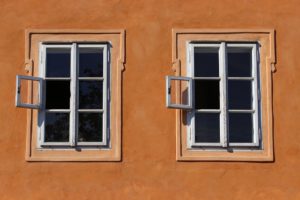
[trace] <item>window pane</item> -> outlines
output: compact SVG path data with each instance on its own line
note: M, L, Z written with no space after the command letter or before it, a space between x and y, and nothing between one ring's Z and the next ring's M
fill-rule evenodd
M194 76L197 77L218 77L219 75L219 60L218 49L214 48L209 49L205 48L195 48L194 55Z
M46 113L45 124L45 142L68 142L69 140L69 113Z
M70 77L70 63L71 57L70 48L48 48L46 54L46 77Z
M253 141L252 137L253 133L253 129L252 114L250 113L229 113L229 142L234 143L252 143Z
M62 80L56 81L48 81L50 80L46 81L46 109L69 109L70 101L70 81L60 81Z
M103 138L102 137L102 113L79 113L79 127L78 138L78 142L101 142Z
M195 108L198 109L219 109L220 105L219 100L220 97L219 80L195 80Z
M252 81L248 81L242 80L243 81L237 80L229 80L228 83L228 95L229 103L228 101L229 107L229 109L252 109Z
M102 109L103 93L103 85L102 81L79 81L79 108L82 109Z
M219 113L196 113L195 116L195 143L200 142L204 143L209 142L213 142L217 143L220 142L220 124L219 117L220 117Z
M103 75L103 49L95 48L80 48L79 51L79 76L82 77L102 77Z
M251 77L251 51L247 50L243 52L230 52L230 47L229 49L229 53L227 54L228 62L228 76L231 77Z

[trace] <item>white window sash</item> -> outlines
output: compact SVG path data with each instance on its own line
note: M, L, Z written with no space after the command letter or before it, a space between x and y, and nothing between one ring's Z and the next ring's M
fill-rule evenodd
M33 109L40 109L41 107L42 95L43 79L39 77L27 76L21 75L17 75L16 78L16 88L15 103L16 107L19 107ZM21 87L21 80L37 81L39 83L38 88L38 101L36 104L32 103L23 103L21 100L21 92L23 91Z
M247 113L247 111L252 113L253 129L253 142L251 143L229 143L229 146L233 147L237 146L242 147L258 147L260 142L259 139L260 131L259 123L258 125L259 120L258 116L259 108L258 101L259 103L258 94L260 91L260 89L258 85L258 81L259 75L258 77L259 56L258 45L256 44L251 43L247 44L236 44L230 43L226 45L228 46L226 47L233 47L238 49L239 47L242 49L248 48L251 49L251 63L252 78L251 76L252 84L252 98L253 96L252 106L253 110L241 111L239 112L246 113ZM246 80L248 78L238 77L237 77L239 80L244 79Z
M38 148L46 147L65 146L72 146L72 139L69 133L69 141L67 142L45 142L45 126L46 114L47 112L45 107L46 105L46 98L43 98L42 107L43 108L39 110L38 115L38 143L37 141ZM70 44L65 44L57 45L39 43L39 76L46 80L47 79L48 81L48 78L46 78L46 51L47 49L56 48L66 48L70 49L71 57L71 70L72 68L72 45ZM71 126L70 128L71 122L71 109L57 109L54 111L61 112L68 112L69 114L69 132L71 128ZM46 97L46 82L43 86L42 93L43 97ZM71 74L72 72L70 74L70 78L57 78L62 80L66 79L70 80L70 85L72 80ZM55 78L50 78L57 81L56 76ZM70 106L71 104L71 97L70 99ZM72 96L72 91L71 94Z
M89 80L102 80L103 82L103 90L102 88L103 94L103 107L101 110L95 109L86 109L86 112L93 113L91 112L102 113L102 142L81 142L77 141L77 145L80 146L105 146L108 144L107 139L108 130L107 127L107 119L108 99L109 101L107 92L108 88L107 77L109 76L108 71L108 61L109 63L108 56L108 50L107 45L99 44L80 44L79 43L78 48L92 48L99 49L99 48L103 49L103 78L92 77L84 78L84 79ZM77 116L77 124L79 124L78 117L80 111L78 111L78 103L77 104L76 110ZM80 102L79 101L79 87L77 87L77 102ZM77 51L77 58L79 58L79 51ZM78 127L80 126L76 126L77 128L77 139L78 137ZM77 86L79 86L79 81L77 78ZM79 77L79 71L78 71L76 77ZM79 70L79 66L75 67ZM83 80L81 77L80 80ZM77 63L79 64L78 60Z
M193 86L192 84L192 80L190 77L176 76L166 76L166 106L169 108L182 109L186 109L188 110L193 108L192 95ZM174 87L176 88L171 88L171 82L172 80L183 81L187 81L188 83L188 103L186 104L180 104L172 103L171 100L171 95L172 91L178 92L176 86Z
M187 52L189 59L187 59L187 73L190 78L191 76L193 80L219 80L220 104L220 109L206 109L196 110L194 109L190 111L187 115L191 122L187 131L189 136L188 144L188 148L199 147L219 147L224 146L224 139L222 139L222 134L223 136L224 131L221 130L225 127L223 123L221 116L222 114L221 110L223 102L224 96L222 89L222 71L219 72L219 77L194 77L194 50L196 47L209 48L209 50L215 49L214 52L217 51L219 55L219 69L222 64L223 57L222 59L221 55L223 55L219 52L223 49L221 49L221 45L217 43L202 44L196 43L188 43L187 46L188 51ZM219 119L220 127L220 142L216 143L201 142L196 142L195 139L195 117L196 113L202 113L200 112L211 113L220 113L220 121ZM192 96L194 104L195 104L195 87L194 87L192 92Z

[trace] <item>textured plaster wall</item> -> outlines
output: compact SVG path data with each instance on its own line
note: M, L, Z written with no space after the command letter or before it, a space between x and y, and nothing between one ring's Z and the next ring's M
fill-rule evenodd
M225 0L221 1L215 0L149 0L145 1L131 0L100 0L66 0L62 1L56 0L39 1L35 0L1 0L0 5L0 156L0 199L138 199L173 199L211 199L300 199L300 136L299 132L300 96L300 61L299 57L300 47L300 0L295 0ZM175 110L165 109L164 76L172 74L171 67L171 28L276 28L277 71L273 77L275 163L219 162L175 162ZM81 29L126 28L126 70L123 75L123 119L122 162L111 163L107 162L57 162L25 162L26 110L14 108L15 74L24 74L24 32L25 28L60 29L72 28Z

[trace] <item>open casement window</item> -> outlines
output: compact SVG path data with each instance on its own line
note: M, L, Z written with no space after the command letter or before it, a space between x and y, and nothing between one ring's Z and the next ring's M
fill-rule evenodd
M16 107L19 107L33 109L39 109L41 108L43 80L42 78L38 77L29 76L17 75L16 78L16 102L15 100ZM22 91L25 90L28 85L35 88L34 93L35 94L33 99L25 98L27 97L21 94L23 94ZM30 100L31 100L31 102L27 101ZM27 85L26 83L27 81Z
M192 79L188 77L167 76L166 79L166 104L168 108L187 109L192 109L192 95L191 97L192 91ZM176 97L174 92L171 92L179 87L182 88L182 94L178 97Z
M262 32L255 32L231 31L227 32L188 30L174 30L173 41L173 61L178 79L189 79L191 83L182 88L179 83L175 90L168 90L169 83L167 81L167 97L175 96L180 106L167 106L177 109L177 130L177 160L196 160L267 161L273 159L272 139L270 109L270 78L267 70L273 70L270 62L274 57L273 33L268 31ZM191 108L187 107L182 98L184 91L192 91L187 95L191 100Z
M18 76L17 81L17 89L16 100L17 106L29 108L27 112L27 139L26 160L31 161L121 161L121 82L124 65L124 30L27 30L26 35L26 62L32 64L26 68L30 76ZM23 86L23 80L32 82L27 84L27 90Z

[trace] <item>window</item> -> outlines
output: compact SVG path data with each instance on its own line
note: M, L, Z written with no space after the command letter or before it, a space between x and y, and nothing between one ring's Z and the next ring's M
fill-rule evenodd
M274 32L266 30L260 31L248 31L196 30L185 29L173 31L173 60L176 77L188 78L192 80L190 85L179 82L173 86L167 85L167 96L173 95L177 106L167 106L171 108L177 108L176 122L177 126L177 160L215 160L246 161L269 161L273 159L272 138L271 96L270 91L271 81L268 69L271 73L274 62L274 46L273 42ZM192 107L188 108L185 104L186 99L192 99ZM191 93L185 92L191 89Z
M27 30L26 35L26 59L28 75L17 76L16 106L28 108L27 119L27 141L26 160L31 161L119 161L121 156L121 80L124 67L124 43L125 37L124 30Z
M194 89L193 93L194 103L194 108L186 115L190 123L188 127L190 136L189 147L194 148L198 147L219 149L226 148L260 147L259 107L260 103L258 98L260 90L258 84L259 76L257 72L259 68L257 57L259 54L256 43L234 43L223 42L219 43L190 43L188 47L189 49L188 54L188 76L193 78L194 82Z
M73 43L71 44L41 44L40 49L41 60L40 67L40 75L45 81L42 106L39 113L39 147L43 148L57 146L75 147L94 146L105 146L107 143L109 122L107 113L109 113L109 107L106 106L109 102L108 93L109 89L108 78L109 77L108 48L106 44L87 44Z

